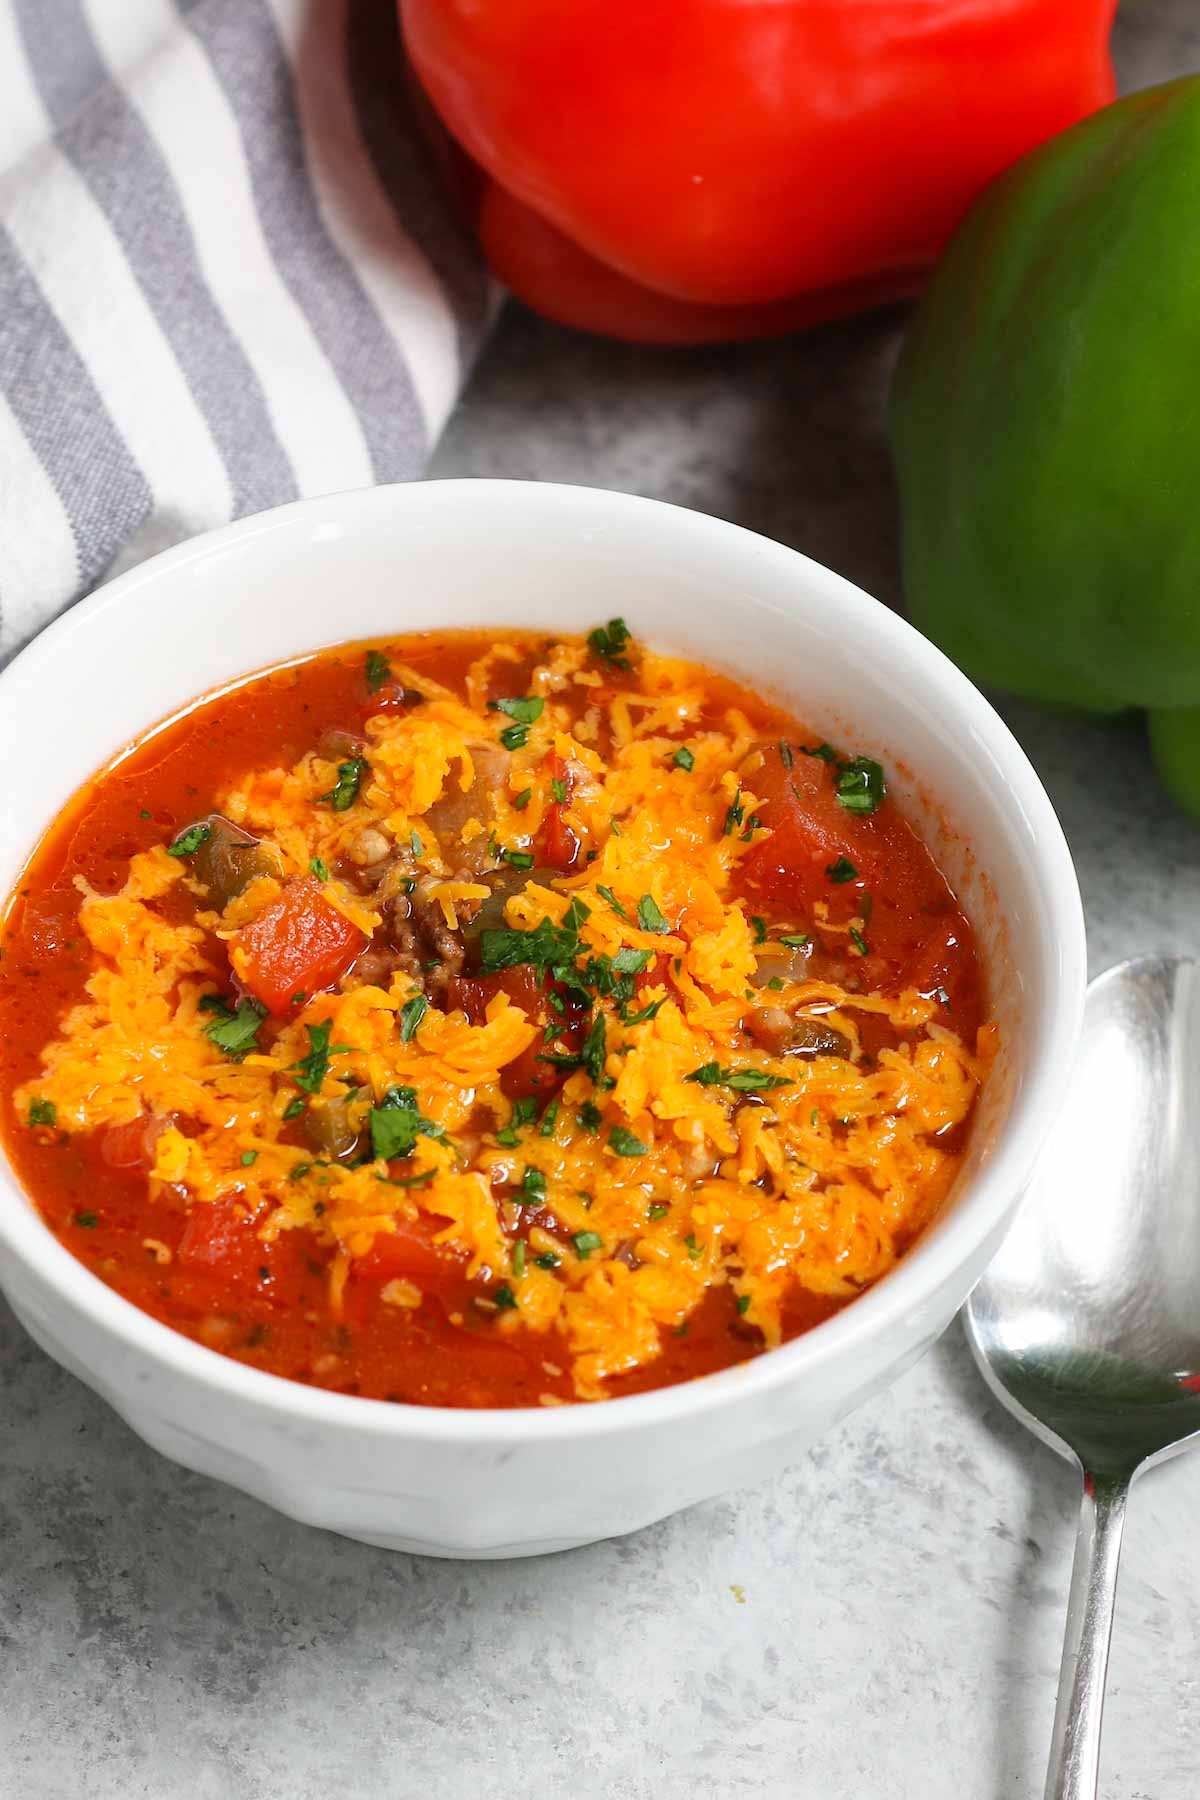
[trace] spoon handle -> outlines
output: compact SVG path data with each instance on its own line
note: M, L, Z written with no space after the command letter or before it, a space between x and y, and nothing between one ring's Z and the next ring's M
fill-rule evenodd
M1045 1800L1095 1800L1098 1788L1101 1724L1121 1543L1130 1481L1125 1478L1094 1478L1086 1471L1067 1613L1067 1619Z

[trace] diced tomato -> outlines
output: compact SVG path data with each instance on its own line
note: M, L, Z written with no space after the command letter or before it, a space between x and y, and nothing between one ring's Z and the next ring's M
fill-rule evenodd
M171 1122L167 1119L142 1114L127 1123L107 1127L100 1136L100 1152L103 1159L111 1168L127 1170L134 1168L149 1172L155 1161L155 1148L158 1138Z
M565 819L566 804L571 800L572 778L570 766L555 754L547 760L550 778L563 784L567 794L567 803L553 801L546 810L542 841L542 860L547 865L563 872L572 868L578 859L581 846L578 836Z
M504 991L538 1028L538 1035L524 1052L502 1070L501 1086L509 1100L550 1095L562 1084L562 1071L542 1059L545 1050L544 1029L552 1018L562 1027L560 1037L573 1049L580 1034L570 1017L559 1019L549 1006L548 988L540 983L532 967L523 965L478 978L461 978L448 984L447 1007L463 1009L472 1025L485 1020L487 1006L497 994Z
M883 843L879 815L853 815L837 800L835 772L826 761L790 747L790 764L777 743L764 747L764 766L751 777L754 792L759 796L758 816L772 833L745 856L741 871L743 880L771 899L810 908L814 900L828 901L838 893L826 871L844 857L868 887L880 874Z
M945 914L908 963L898 983L901 988L914 988L924 995L946 1000L955 1011L965 1007L973 1009L981 1004L978 965L971 928L957 907L950 903Z
M536 1023L546 1023L544 991L532 967L520 965L501 972L472 978L458 978L448 983L446 1004L449 1010L462 1009L472 1026L484 1023L488 1005L502 991Z
M307 876L290 882L280 896L236 935L235 943L240 953L235 966L246 988L274 1014L287 1013L297 994L309 995L333 986L365 947L365 936L324 898L315 879Z
M224 1199L208 1203L193 1201L176 1254L176 1261L182 1266L211 1275L223 1282L239 1286L258 1279L267 1254L257 1235L253 1219L235 1199Z
M446 1220L422 1215L414 1220L397 1220L392 1231L378 1233L366 1255L355 1260L353 1273L366 1281L382 1284L401 1277L427 1286L461 1271L462 1259L453 1248L437 1246L434 1241L436 1234L445 1228Z

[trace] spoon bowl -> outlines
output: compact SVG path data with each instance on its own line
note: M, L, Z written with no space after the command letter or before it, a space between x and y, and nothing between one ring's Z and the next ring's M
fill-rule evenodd
M1200 1434L1200 1108L1200 962L1151 956L1124 963L1099 976L1088 989L1081 1046L1066 1101L1015 1225L967 1304L967 1336L984 1377L999 1399L1033 1432L1082 1468L1084 1492L1047 1800L1071 1800L1097 1792L1101 1708L1125 1501L1131 1480L1147 1466L1184 1448Z

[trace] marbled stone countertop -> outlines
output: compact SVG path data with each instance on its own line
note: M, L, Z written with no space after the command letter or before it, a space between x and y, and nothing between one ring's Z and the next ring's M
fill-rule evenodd
M689 1800L740 1793L817 1800L1030 1800L1041 1793L1073 1539L1074 1478L984 1396L956 1325L922 1363L774 1484L698 1508L634 1537L559 1557L511 1564L447 1564L386 1554L295 1525L225 1488L167 1465L30 1344L5 1311L0 1319L0 1792L19 1800L301 1800L557 1795L583 1800ZM685 354L641 352L573 338L512 311L504 318L433 472L556 478L641 491L725 515L799 547L886 599L897 599L896 521L881 419L901 318L881 315L785 343ZM1145 948L1200 949L1200 836L1158 794L1138 726L1081 723L1002 703L1058 806L1083 880L1094 969ZM1190 1542L1200 1520L1200 1459L1183 1458L1147 1479L1132 1503L1110 1682L1102 1789L1109 1800L1192 1800L1200 1788L1200 1568ZM1129 0L1117 32L1123 82L1130 87L1200 66L1198 0Z

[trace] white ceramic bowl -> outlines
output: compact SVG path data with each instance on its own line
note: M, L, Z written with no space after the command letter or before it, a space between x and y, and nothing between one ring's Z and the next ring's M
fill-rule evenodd
M16 1313L41 1347L98 1392L153 1446L186 1466L227 1481L298 1519L383 1545L445 1556L507 1556L558 1549L629 1531L793 1461L822 1430L910 1364L946 1326L1000 1242L1062 1096L1076 1041L1086 966L1081 904L1069 853L1048 799L1016 741L970 682L908 625L836 575L777 544L709 517L610 491L488 480L387 487L287 506L196 539L119 578L46 630L0 678L0 896L8 894L37 839L78 785L132 737L201 694L249 671L334 642L420 629L495 624L578 632L620 613L640 638L693 655L782 699L819 732L879 758L928 836L979 931L1004 1047L975 1125L971 1155L942 1214L894 1272L841 1314L779 1350L702 1380L592 1406L476 1412L386 1404L320 1391L245 1367L172 1332L120 1298L58 1244L0 1161L0 1281ZM12 778L38 743L38 782Z

